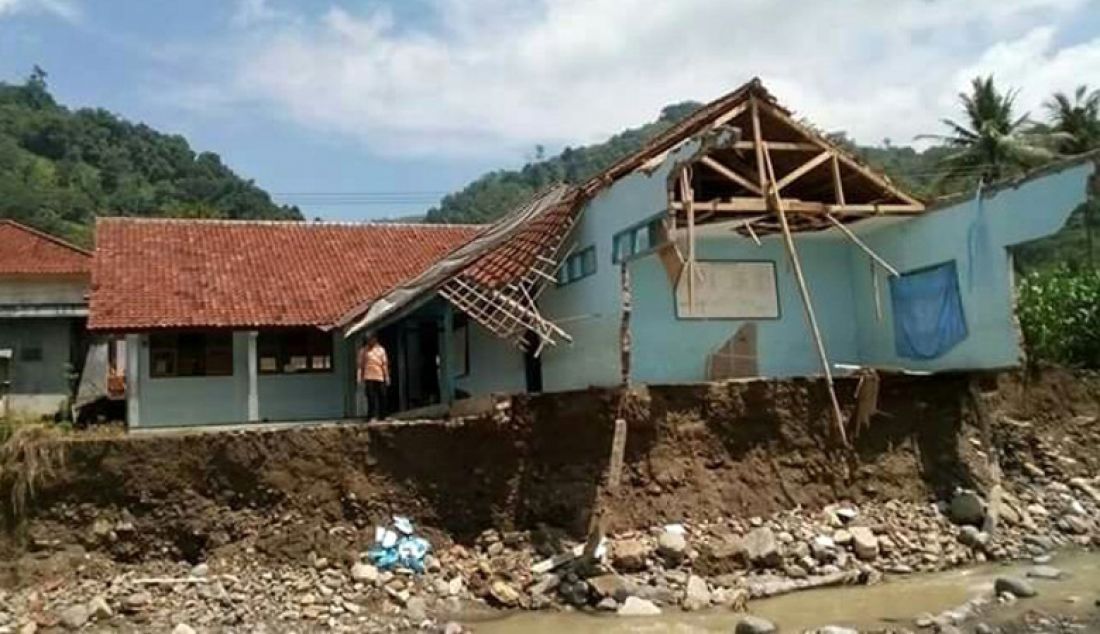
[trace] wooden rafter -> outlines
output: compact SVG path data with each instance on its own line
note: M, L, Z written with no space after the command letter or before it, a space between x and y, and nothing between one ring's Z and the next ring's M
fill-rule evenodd
M789 213L816 215L823 214L865 215L888 214L916 214L923 210L923 206L902 204L879 204L841 205L792 199L785 199L786 209ZM757 213L769 210L766 199L751 197L732 197L723 200L701 201L693 201L695 211ZM682 202L676 201L671 204L674 211L682 211L686 208Z
M831 151L827 150L820 153L787 174L775 184L776 189L781 191L788 186L827 160L828 160L836 155ZM763 142L765 152L770 151L770 144Z
M834 152L840 162L849 168L859 173L893 195L909 204L917 206L923 209L923 204L842 152L836 151L836 147L823 140L778 108L772 105L754 100L758 105L756 109L758 117L759 110L763 110L771 117L785 124L809 142L814 144L822 149ZM754 120L754 127L758 125Z
M762 195L762 190L756 185L740 174L720 162L709 156L704 156L699 160L702 164L744 188L754 193Z

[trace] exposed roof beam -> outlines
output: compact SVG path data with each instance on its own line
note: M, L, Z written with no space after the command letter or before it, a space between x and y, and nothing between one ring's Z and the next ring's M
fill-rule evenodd
M775 184L776 190L780 191L833 156L833 152L826 150L817 155L791 172L787 174ZM765 150L770 150L770 143L764 143Z
M818 151L822 148L817 144L805 142L797 142L767 141L767 147L769 151ZM755 150L755 143L752 141L739 141L731 145L733 148L739 150Z
M922 205L893 204L857 204L843 205L804 201L793 199L783 199L786 211L807 214L845 214L860 215L891 214L902 215L919 213L924 209ZM770 211L766 202L763 198L745 197L734 197L729 199L708 201L697 201L693 203L695 211L722 212L753 212L757 213ZM681 211L685 209L683 203L675 202L671 205L674 211Z
M762 195L762 192L758 186L728 167L709 156L703 156L700 160L701 163L721 175L754 193Z

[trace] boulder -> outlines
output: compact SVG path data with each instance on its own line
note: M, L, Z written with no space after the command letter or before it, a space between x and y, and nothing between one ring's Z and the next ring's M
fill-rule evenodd
M852 536L850 531L846 529L841 529L834 532L832 539L835 544L839 546L846 546L852 542Z
M366 583L373 583L377 581L379 577L379 571L375 566L361 562L353 565L350 570L350 575L353 580Z
M707 582L701 577L694 575L688 577L682 604L683 609L687 611L696 611L708 607L711 602L711 593L707 586Z
M1057 568L1050 566L1041 565L1030 568L1025 575L1032 578L1047 580L1057 580L1063 577L1063 571Z
M1031 584L1025 580L1015 577L999 577L995 580L994 587L995 593L998 595L1008 593L1016 597L1023 598L1036 596L1037 592Z
M660 608L650 601L637 597L632 596L627 598L617 610L617 614L621 616L654 616L662 614Z
M777 539L772 531L767 527L753 529L741 540L741 544L745 558L755 566L768 568L777 567L782 564L782 557Z
M747 567L748 563L742 540L729 534L720 538L702 547L699 557L693 562L693 566L696 571L709 577L732 573Z
M87 607L90 618L97 620L109 618L113 615L113 611L104 597L100 596L96 596L88 602Z
M618 601L624 600L630 593L630 584L628 580L616 574L606 574L591 578L587 580L589 586L593 594L599 599L610 597Z
M969 490L959 490L951 500L948 512L950 519L957 524L969 524L979 526L983 523L985 516L985 502L976 492Z
M734 634L773 634L779 631L777 626L773 623L763 618L751 615L746 615L740 620L735 627Z
M614 542L612 549L612 562L615 569L624 572L640 572L646 569L647 561L652 549L643 539L626 539Z
M870 528L861 526L857 526L850 529L852 537L853 550L858 558L864 561L871 561L877 558L879 553L879 545L878 540Z
M87 607L81 603L68 607L59 614L61 624L68 629L77 630L84 626L88 621L90 616Z
M675 532L665 531L658 537L657 553L665 560L667 564L674 566L679 564L685 557L687 549L687 544L686 540L682 534Z
M520 595L518 591L506 582L501 580L496 580L490 586L490 594L495 601L500 605L504 607L514 607L518 605L520 601Z

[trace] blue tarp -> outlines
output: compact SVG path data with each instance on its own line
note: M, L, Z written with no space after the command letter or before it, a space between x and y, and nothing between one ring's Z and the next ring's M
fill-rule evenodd
M890 278L896 348L897 354L902 357L917 359L933 359L943 355L958 343L967 337L968 332L962 305L955 261Z

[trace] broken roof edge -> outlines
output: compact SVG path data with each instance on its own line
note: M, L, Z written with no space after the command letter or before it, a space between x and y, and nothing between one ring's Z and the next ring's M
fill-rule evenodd
M57 236L30 226L9 218L0 218L0 224L5 224L43 239L70 250L76 253L90 258L94 256L93 251L78 246Z
M426 294L435 292L450 279L472 265L480 258L505 242L528 220L566 201L578 191L576 187L562 184L556 184L535 195L527 203L501 218L469 241L453 250L413 279L397 286L381 296L363 303L349 311L334 324L332 328L344 328L344 337L350 337L361 330L375 325L398 314Z
M1030 182L1049 175L1061 172L1091 161L1100 171L1100 147L1084 153L1057 159L1027 171L1020 175L1004 178L983 186L970 188L962 191L940 197L927 204L926 211L930 212L942 210L974 199L979 193L983 199L993 196L1004 190L1015 189Z

